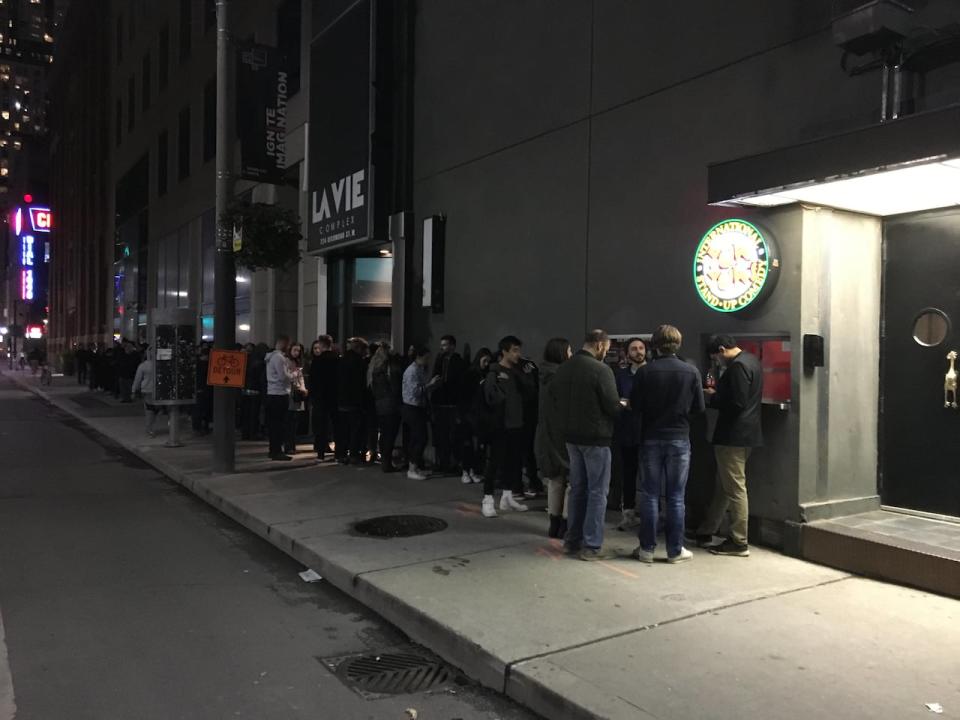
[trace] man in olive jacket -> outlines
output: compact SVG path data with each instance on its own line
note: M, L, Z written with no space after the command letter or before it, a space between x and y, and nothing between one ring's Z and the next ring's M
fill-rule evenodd
M743 557L749 556L747 529L748 525L748 500L746 482L746 465L753 449L762 446L761 414L763 390L763 369L758 359L750 353L741 350L734 339L727 335L713 335L708 342L708 352L714 361L725 367L715 390L706 390L710 406L719 410L718 420L712 441L717 465L717 483L713 498L703 522L697 531L696 541L702 546L708 546L713 554ZM730 537L719 546L710 545L727 510L730 514Z
M622 409L612 369L602 362L610 346L609 336L602 330L594 330L587 334L582 349L560 367L548 389L566 444L570 470L570 506L568 510L568 529L565 542L568 553L577 553L581 560L603 559L604 520L610 481L611 445L616 419Z

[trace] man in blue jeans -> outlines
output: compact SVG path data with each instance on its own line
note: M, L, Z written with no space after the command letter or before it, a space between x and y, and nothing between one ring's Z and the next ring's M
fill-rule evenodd
M569 462L570 490L568 513L568 528L565 544L567 552L587 561L611 557L602 550L604 535L604 520L610 481L611 449L615 421L622 409L613 371L602 361L610 347L609 336L602 330L594 330L587 334L582 349L558 368L547 390L545 410L558 419L558 427L566 444Z
M658 508L661 487L666 487L666 538L667 562L674 563L690 560L694 555L683 547L685 516L685 492L690 465L689 415L704 412L705 404L700 374L697 369L676 357L683 339L679 329L669 325L662 325L655 331L652 341L658 357L636 372L630 401L632 410L642 416L643 457L641 470L642 486L640 500L640 544L632 555L641 562L652 563L657 542Z

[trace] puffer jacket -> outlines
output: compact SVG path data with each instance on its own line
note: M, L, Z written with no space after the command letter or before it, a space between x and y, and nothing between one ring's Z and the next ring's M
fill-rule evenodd
M589 353L581 350L563 364L557 371L550 387L550 393L557 404L557 416L561 422L563 440L572 444L588 446L610 446L614 432L615 422L621 410L620 399L612 369Z

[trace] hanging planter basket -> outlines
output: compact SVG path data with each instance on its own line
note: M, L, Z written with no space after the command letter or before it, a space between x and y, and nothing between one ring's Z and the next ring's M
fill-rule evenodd
M222 219L226 227L239 231L242 238L240 248L234 252L236 264L252 271L268 269L285 269L298 263L301 258L300 246L302 239L300 220L295 212L278 206L261 203L237 202L230 206Z

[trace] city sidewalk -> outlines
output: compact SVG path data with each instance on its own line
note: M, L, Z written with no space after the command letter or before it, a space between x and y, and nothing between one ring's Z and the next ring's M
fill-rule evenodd
M542 510L487 519L479 515L480 488L449 477L417 481L376 469L313 464L311 453L283 466L266 461L264 443L238 443L238 473L212 475L210 442L184 433L185 447L172 449L144 435L141 405L119 405L105 395L80 389L72 378L57 378L51 388L40 388L35 377L2 369L3 374L116 442L368 606L475 679L514 698L550 720L577 718L891 718L929 717L942 705L942 717L960 719L960 602L857 577L754 547L750 559L717 557L695 549L692 563L644 565L628 558L588 563L565 558L558 543L545 538L546 517ZM355 521L386 514L417 514L443 519L449 526L441 532L408 538L375 539L354 532ZM636 544L634 536L608 529L610 545L626 556Z

